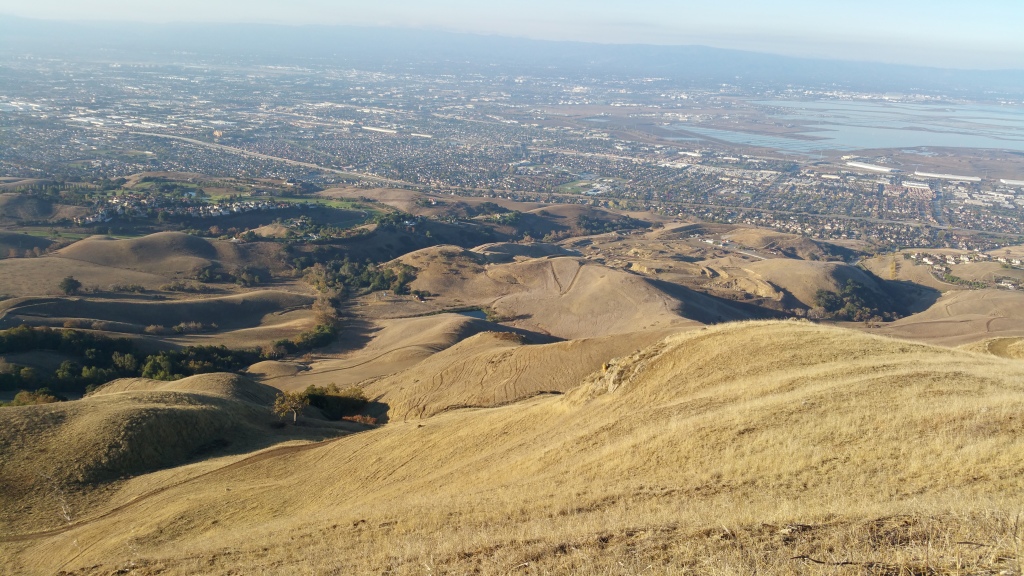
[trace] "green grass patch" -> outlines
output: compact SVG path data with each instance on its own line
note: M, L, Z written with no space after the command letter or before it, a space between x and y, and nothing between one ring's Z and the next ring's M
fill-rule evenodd
M573 194L580 194L587 191L592 190L594 186L594 182L590 180L580 180L572 182L557 187L556 191L560 193Z

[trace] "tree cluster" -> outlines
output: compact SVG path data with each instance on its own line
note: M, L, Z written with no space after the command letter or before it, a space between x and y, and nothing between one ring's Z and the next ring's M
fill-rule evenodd
M57 330L46 327L33 328L24 325L0 332L0 354L7 354L40 350L54 351L75 359L63 361L55 371L47 375L33 368L8 365L0 374L0 389L13 390L46 387L60 391L80 393L118 377L143 377L161 380L173 380L196 374L226 371L238 371L260 360L261 356L257 350L232 350L222 346L196 346L150 354L140 352L133 341L125 338L112 338L74 330Z
M820 288L814 295L814 305L823 310L825 318L847 321L889 320L894 318L894 313L887 308L879 295L864 285L851 279L846 282L840 292L830 291Z
M396 264L385 266L375 264L369 261L364 262L352 261L347 256L342 260L332 260L325 263L317 263L305 270L305 280L319 292L332 291L342 296L361 295L377 291L389 290L399 294L408 293L408 284L415 279L415 269L408 265Z

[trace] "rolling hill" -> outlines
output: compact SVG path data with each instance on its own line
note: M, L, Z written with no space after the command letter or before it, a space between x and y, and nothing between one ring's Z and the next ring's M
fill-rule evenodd
M176 232L161 232L139 238L120 240L102 236L94 236L75 243L57 252L58 257L114 268L119 268L165 276L180 276L189 274L196 270L216 264L226 269L243 265L254 265L280 269L279 246L272 244L268 245L260 243L239 244L229 241L211 240Z
M250 368L250 372L261 373L265 382L285 390L302 390L311 385L326 386L333 384L344 387L382 376L396 373L411 367L436 354L482 332L504 332L526 336L523 331L459 314L440 314L420 317L382 320L366 328L363 335L354 334L360 330L350 325L343 336L343 341L334 347L329 347L319 352L333 357L319 360L298 371L293 363L270 365L263 363ZM533 341L547 342L552 339L536 334L528 334ZM360 346L354 352L350 349L354 338Z
M0 327L9 328L23 323L59 327L69 320L82 320L106 323L105 329L112 332L141 333L147 326L154 325L169 328L183 322L197 322L205 325L216 324L219 329L232 329L247 328L294 319L295 311L302 317L310 316L309 310L304 310L312 304L313 297L278 291L266 290L228 296L188 300L161 300L155 301L76 298L21 298L0 302Z
M841 292L846 283L851 280L860 284L876 294L879 300L886 301L892 306L892 301L887 291L880 285L876 279L859 268L842 263L806 261L787 259L771 259L745 264L743 268L752 273L754 278L765 281L783 290L801 305L810 308L815 306L815 295L818 290Z
M874 331L885 335L948 346L955 346L1000 337L1024 337L1024 292L988 289L990 290L953 290L946 293L925 311L879 327Z
M79 514L89 507L93 497L120 479L214 456L248 452L292 438L324 438L337 425L322 423L329 428L301 430L272 428L277 419L269 410L277 390L235 375L207 374L172 382L131 379L115 380L83 400L46 405L0 409L0 473L5 489L0 491L0 525L5 533L31 518L42 522L33 526L56 526L62 518L49 514L52 497L67 505L69 499L76 499L75 514Z
M0 231L0 258L15 257L19 257L32 252L34 248L42 251L53 245L53 241L48 239L14 232Z
M477 306L491 309L509 325L560 338L581 338L633 332L649 327L693 323L679 313L687 309L685 304L656 286L642 276L610 268L576 257L535 258L498 264L488 264L491 258L482 253L449 246L441 246L413 252L397 260L418 270L410 288L431 293L430 306L443 308ZM736 312L735 317L749 317Z
M391 421L427 418L449 410L473 407L493 407L519 401L540 394L560 394L576 387L585 376L601 368L610 359L627 355L660 339L667 331L650 331L537 345L524 345L522 336L509 332L484 332L466 339L399 373L366 382L362 386L367 396L374 399L382 412L373 414Z
M778 252L790 258L805 260L842 260L852 255L852 251L829 243L817 241L801 236L776 232L764 229L740 228L723 235L724 238L755 249Z
M848 570L882 574L1015 573L1021 561L1017 549L1024 442L1024 366L1017 362L796 322L733 323L674 335L592 373L566 394L539 396L504 407L457 410L323 443L265 451L252 459L218 459L136 476L93 498L91 505L68 521L58 521L50 505L27 510L0 535L0 571L23 574L108 574L121 569L164 574L421 573L531 574L844 573ZM38 448L38 435L25 435L23 454ZM36 456L25 464L28 475L47 460Z

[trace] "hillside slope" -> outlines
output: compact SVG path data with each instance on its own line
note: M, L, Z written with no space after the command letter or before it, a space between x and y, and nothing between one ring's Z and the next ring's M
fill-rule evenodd
M411 253L397 260L418 270L411 288L435 294L431 302L438 306L478 306L490 308L514 326L528 330L566 339L597 337L613 334L634 332L649 327L691 323L678 313L684 308L682 302L655 287L643 277L571 257L538 258L500 264L489 264L486 255L450 246L440 246Z
M276 387L289 391L302 390L311 385L320 386L336 385L346 387L369 379L396 373L414 366L425 359L478 333L491 331L518 332L514 329L460 314L442 314L423 317L405 318L381 321L370 328L367 342L356 351L343 354L339 357L316 361L310 365L308 370L283 377L279 374L264 375L264 381ZM267 369L271 366L255 366L255 370ZM286 367L276 365L275 371L279 372ZM330 353L333 348L329 347L320 351ZM338 346L344 346L344 340Z
M278 268L282 265L276 255L280 250L276 244L238 244L228 241L210 240L178 232L160 232L139 238L119 240L101 236L94 236L80 241L60 250L55 254L60 257L110 267L169 276L189 275L197 270L216 264L228 270L235 266L250 265Z
M649 330L632 334L623 334L539 345L524 345L517 334L505 332L486 332L466 339L406 370L364 385L365 394L387 409L385 414L389 421L425 418L456 408L500 406L544 393L563 393L577 386L583 378L614 358L630 354L659 340L672 330Z
M311 436L270 427L278 419L269 411L277 390L233 374L204 374L173 382L132 379L115 380L81 401L0 409L0 499L0 534L27 523L37 528L60 526L62 506L67 506L76 515L87 512L112 483L131 475L142 474L214 455L248 452L284 440ZM316 439L325 437L323 429L311 434Z
M985 290L950 290L925 311L882 326L875 332L882 334L943 345L959 345L999 337L1024 337L1024 292L989 289Z
M815 306L815 295L818 290L840 293L848 281L853 281L864 286L876 294L880 300L891 300L885 291L873 277L856 267L841 263L793 260L789 259L771 259L746 264L744 268L753 273L755 278L768 282L790 294L802 305L809 308Z
M140 300L116 300L81 298L27 298L11 299L0 304L0 327L7 328L23 324L61 326L69 319L95 320L108 323L113 332L141 333L149 325L170 327L182 322L213 323L224 329L260 326L268 315L277 315L282 321L292 319L287 314L311 306L313 297L280 291L264 290L235 295L199 299L150 301ZM307 309L298 316L305 317L310 315Z
M1024 366L1014 362L795 322L729 324L672 336L591 376L582 386L563 396L544 396L506 407L456 411L292 451L268 452L261 458L215 469L199 464L131 479L110 501L123 503L107 516L82 517L62 532L32 536L29 526L0 538L0 571L27 574L108 574L121 568L162 574L423 573L529 574L848 573L837 563L874 574L1016 573L1021 568L1014 528L1024 490Z

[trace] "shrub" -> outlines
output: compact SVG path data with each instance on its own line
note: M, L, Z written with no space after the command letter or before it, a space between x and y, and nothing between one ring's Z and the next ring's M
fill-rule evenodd
M68 276L59 281L58 287L64 294L69 295L76 293L82 287L82 283L72 276Z
M208 293L213 290L209 287L201 283L187 282L178 280L171 283L161 286L161 290L173 292L192 293Z
M48 388L42 388L35 391L19 391L11 402L3 404L7 406L22 406L43 404L54 403L67 400L67 398L53 394Z
M219 327L214 322L208 325L195 321L189 321L187 322L183 322L173 327L173 331L178 334L184 334L197 333L209 330L215 330Z
M361 415L347 416L342 417L342 420L350 421L370 426L376 426L378 422L377 418L359 414Z
M109 288L110 291L115 292L142 293L145 292L145 288L138 284L113 284Z

